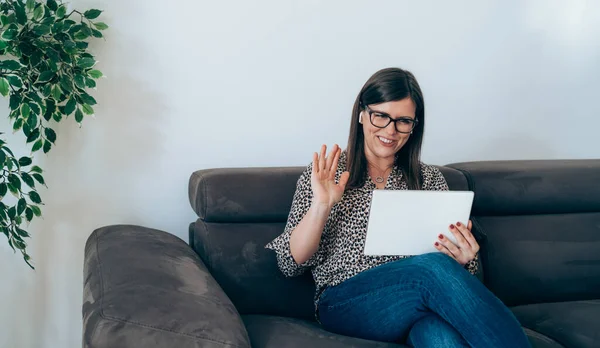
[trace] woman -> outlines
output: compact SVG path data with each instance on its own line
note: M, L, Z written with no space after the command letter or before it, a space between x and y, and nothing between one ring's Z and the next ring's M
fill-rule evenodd
M286 276L295 276L311 268L317 287L315 302L317 318L325 329L341 334L379 341L406 342L414 347L529 347L528 340L515 317L473 274L477 273L479 245L471 233L471 224L458 223L448 226L457 241L456 245L442 234L432 243L440 252L414 256L367 256L363 254L369 210L373 189L403 190L449 190L446 181L438 168L419 162L424 129L424 100L419 86L412 73L395 68L378 71L366 83L355 100L347 149L343 152L336 144L327 156L325 145L300 177L285 231L266 247L276 251L279 267ZM403 228L400 219L394 228Z

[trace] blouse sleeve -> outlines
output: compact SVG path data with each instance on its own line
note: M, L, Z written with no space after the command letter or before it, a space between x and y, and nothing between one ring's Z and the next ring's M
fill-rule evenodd
M299 275L303 273L308 269L319 264L323 259L324 254L322 242L316 252L308 261L298 265L291 254L290 245L291 233L297 226L308 211L312 202L311 176L312 166L312 162L303 173L297 182L296 188L287 222L282 234L266 245L267 248L275 251L279 268L285 276L291 277ZM325 229L326 231L328 223L326 224Z
M423 187L425 190L444 191L450 190L444 177L439 168L433 166L429 166L432 173L429 179L425 174L424 179ZM466 269L473 275L477 275L479 271L479 253L477 253L474 258L474 259L466 263L464 267Z

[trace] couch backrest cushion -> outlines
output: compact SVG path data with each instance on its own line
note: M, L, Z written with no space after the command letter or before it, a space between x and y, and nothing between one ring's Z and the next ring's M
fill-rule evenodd
M207 267L241 314L258 314L275 315L313 320L314 316L313 298L315 287L311 274L307 272L301 276L287 279L278 269L274 252L263 247L283 231L285 222L273 223L208 223L198 219L195 224L190 225L190 238L192 247L196 251Z
M485 245L481 252L486 285L501 299L509 305L572 300L596 299L600 297L600 160L582 160L558 161L509 161L462 163L449 165L464 172L469 181L470 188L476 192L473 211L476 231L485 235Z
M304 168L300 167L275 167L271 168L224 168L201 170L195 172L190 176L189 191L189 199L192 207L199 217L207 222L277 222L286 221L292 203L291 199L295 190L296 184Z
M500 215L548 214L594 212L600 212L600 160L537 160L535 161L486 161L451 164L447 167L458 169L466 175L470 188L476 192L472 214L481 216Z

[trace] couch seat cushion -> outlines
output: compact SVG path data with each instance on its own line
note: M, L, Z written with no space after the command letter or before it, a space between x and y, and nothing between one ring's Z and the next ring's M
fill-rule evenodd
M246 326L250 339L252 348L274 347L279 348L372 348L396 348L407 347L402 345L371 341L348 337L328 332L321 328L317 323L304 320L285 317L258 315L244 315L242 318Z
M269 348L273 347L290 348L317 348L321 347L326 348L340 348L344 347L365 348L401 348L409 346L394 344L370 341L343 336L328 332L323 329L316 323L298 319L276 316L254 315L244 315L242 318L246 326L250 339L253 348ZM565 348L552 339L532 330L525 328L525 331L533 348Z
M589 348L595 347L600 347L600 300L590 300L588 301L577 301L524 305L511 308L513 312L524 327L528 328L550 338L566 347Z

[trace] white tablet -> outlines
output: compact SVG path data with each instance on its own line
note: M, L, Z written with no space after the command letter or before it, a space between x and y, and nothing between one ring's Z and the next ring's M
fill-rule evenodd
M415 190L374 190L368 223L366 241L364 251L364 255L418 255L431 252L439 252L434 245L438 238L439 234L443 234L453 241L455 240L448 226L457 222L468 223L475 193L471 191L437 191Z

